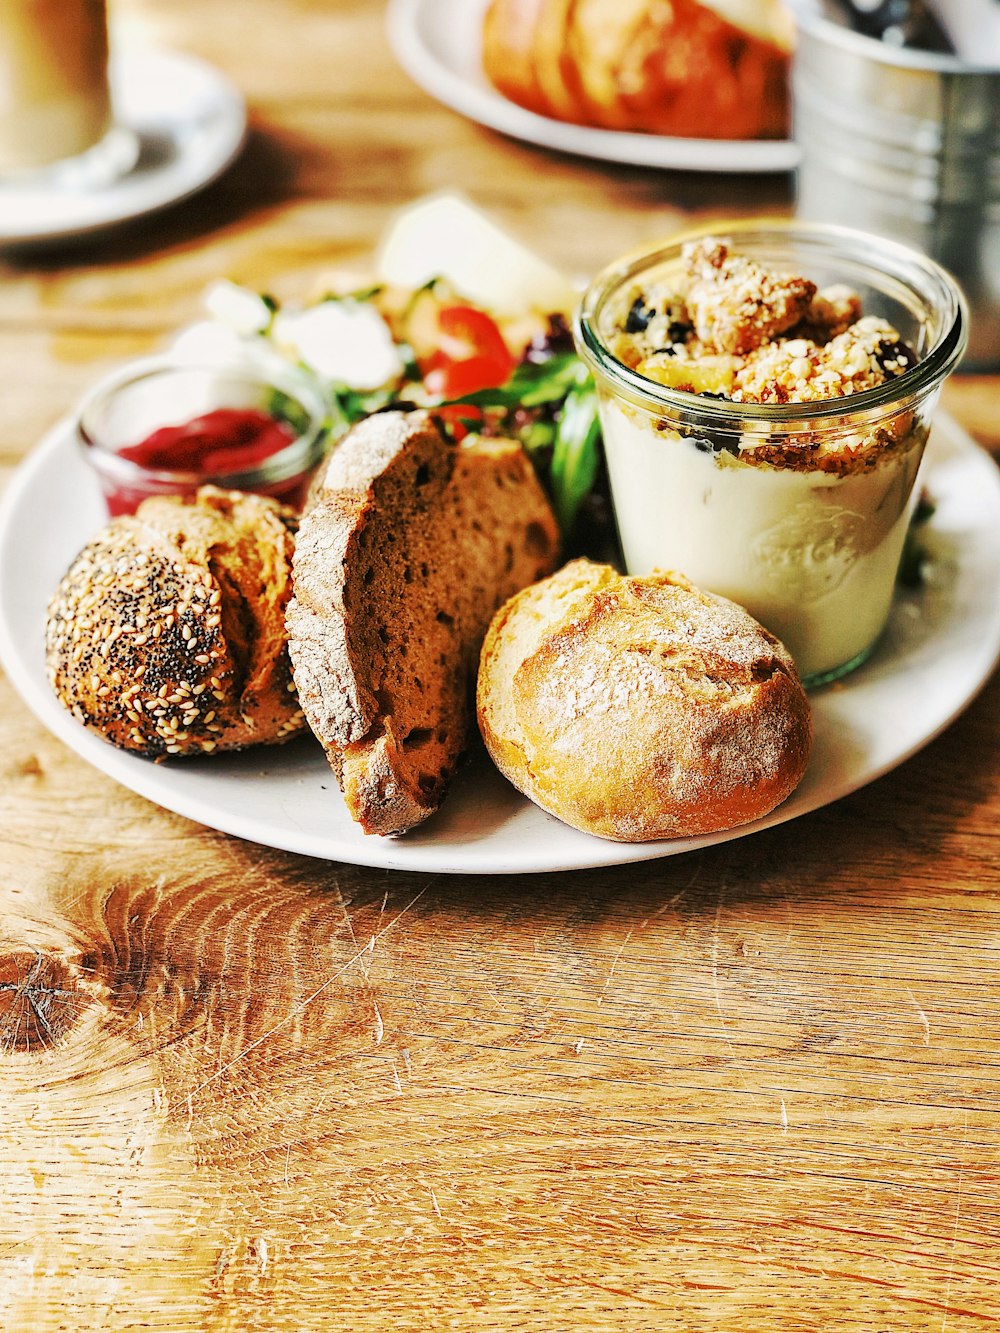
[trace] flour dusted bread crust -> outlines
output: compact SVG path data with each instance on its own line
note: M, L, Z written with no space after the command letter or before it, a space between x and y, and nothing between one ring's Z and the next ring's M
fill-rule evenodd
M605 838L628 842L699 835L741 825L767 814L789 795L805 772L812 740L811 711L788 652L736 603L695 589L679 576L658 573L644 578L622 576L610 567L577 559L547 579L517 594L496 614L483 643L478 681L478 718L485 745L500 770L519 790L566 823Z
M355 427L335 451L312 494L301 524L294 566L295 594L286 616L294 675L307 720L324 747L352 815L368 833L388 835L409 831L437 809L468 736L475 671L482 638L496 608L516 590L550 572L555 562L559 535L552 512L520 444L504 440L468 440L459 445L444 435L426 412L380 412Z
M305 728L296 699L285 643L284 612L291 593L291 564L296 520L292 510L265 498L205 486L190 503L170 496L145 500L135 515L115 519L83 548L63 578L49 606L46 630L47 670L55 694L81 723L118 747L152 757L199 754L283 741Z
M788 76L791 23L779 0L492 0L484 21L483 58L487 77L512 101L545 116L609 129L703 138L781 137L788 132Z

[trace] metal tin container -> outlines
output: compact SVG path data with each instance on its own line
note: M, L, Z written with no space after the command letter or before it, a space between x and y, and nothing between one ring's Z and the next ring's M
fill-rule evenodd
M827 17L821 0L800 0L796 7L798 34L792 77L796 137L801 151L796 212L801 218L848 224L916 245L951 271L963 287L971 309L970 341L964 369L1000 366L1000 68L972 65L956 56L894 46L854 32Z

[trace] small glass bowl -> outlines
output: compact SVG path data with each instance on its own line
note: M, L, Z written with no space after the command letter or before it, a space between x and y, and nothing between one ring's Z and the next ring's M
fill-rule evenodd
M327 440L327 409L320 388L290 365L263 370L241 364L188 364L162 356L130 363L98 384L81 403L76 420L77 437L95 471L111 516L133 513L142 501L152 496L177 495L188 498L206 484L269 496L297 508L302 505L313 473L325 455ZM163 427L184 425L214 410L261 410L292 430L291 442L249 468L228 472L155 469L121 455Z
M888 619L900 558L917 494L917 476L940 386L959 361L966 345L968 321L963 298L952 278L932 260L893 242L843 227L780 221L727 222L685 233L669 244L626 258L598 274L583 297L575 328L578 350L595 377L613 503L627 569L639 575L656 568L679 571L695 584L741 604L787 645L807 686L823 684L849 672L871 653ZM881 385L846 397L778 404L743 403L664 386L622 363L609 348L619 307L637 287L660 280L674 286L681 276L683 244L708 234L721 236L766 267L810 278L821 288L845 283L861 296L865 313L888 319L917 355L917 364Z

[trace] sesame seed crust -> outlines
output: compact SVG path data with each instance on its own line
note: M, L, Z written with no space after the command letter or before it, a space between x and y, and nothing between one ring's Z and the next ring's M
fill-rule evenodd
M296 521L293 511L266 498L204 487L190 503L169 496L145 501L134 516L116 518L82 549L63 578L49 606L46 629L46 666L53 691L78 721L118 747L149 757L200 754L286 740L305 727L291 678L284 627L284 610L291 593L291 567Z

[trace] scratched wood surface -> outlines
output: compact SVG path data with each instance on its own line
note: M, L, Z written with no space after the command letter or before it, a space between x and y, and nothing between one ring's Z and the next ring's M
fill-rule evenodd
M90 769L41 728L0 679L0 1324L8 1332L153 1329L167 1333L310 1329L783 1330L972 1330L1000 1324L1000 760L1000 680L996 679L941 738L890 776L830 808L747 840L637 868L542 877L477 879L393 873L306 860L222 836L155 808ZM196 315L203 285L220 274L290 294L332 263L362 262L393 208L428 189L456 184L571 270L582 272L693 214L788 209L789 181L690 177L584 164L504 140L440 109L397 72L382 36L380 5L342 0L117 0L115 20L134 37L195 52L226 70L247 92L253 132L240 163L203 196L110 237L0 261L0 363L4 367L2 479L99 372ZM947 404L989 448L1000 447L995 379L955 383Z

